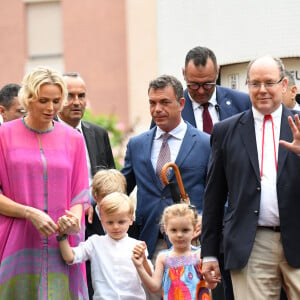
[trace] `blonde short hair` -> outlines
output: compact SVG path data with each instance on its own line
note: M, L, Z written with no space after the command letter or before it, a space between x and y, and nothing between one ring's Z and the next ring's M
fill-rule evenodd
M190 218L193 226L196 226L198 221L198 214L196 209L194 206L183 203L178 203L180 204L174 204L169 206L165 208L163 213L161 223L167 226L168 222L169 219L173 217L179 217L177 216L183 217Z
M23 79L21 88L18 95L19 101L22 106L27 110L30 102L34 102L39 98L39 94L41 86L45 84L50 84L59 86L61 90L62 94L62 100L61 107L67 103L67 87L63 78L58 72L48 67L44 66L40 66L25 75Z
M107 195L100 201L99 206L100 215L106 214L108 215L113 214L117 212L124 212L128 213L129 217L134 215L134 206L133 202L126 194L118 192L114 192L112 193Z
M125 176L119 171L115 169L105 169L98 171L94 176L92 184L92 194L95 200L98 201L100 200L107 195L111 193L116 192L126 193L127 186Z

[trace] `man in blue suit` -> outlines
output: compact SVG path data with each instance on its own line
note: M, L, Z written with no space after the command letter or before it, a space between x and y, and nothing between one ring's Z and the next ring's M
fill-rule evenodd
M150 109L151 115L156 124L153 128L135 137L131 138L128 144L125 159L125 163L122 173L126 176L128 192L129 194L137 185L137 197L136 220L135 222L139 229L139 234L138 238L145 241L147 245L150 258L160 249L157 248L164 244L160 230L159 222L163 211L166 206L171 205L173 201L169 187L163 185L155 170L162 142L162 137L166 132L170 135L168 142L170 150L170 161L174 162L179 168L186 191L190 198L192 204L196 206L197 210L201 213L208 161L210 152L209 137L206 133L201 132L182 120L181 112L184 107L185 101L183 95L183 87L179 80L172 76L168 75L164 75L155 79L150 82L148 92ZM172 169L169 175L169 181L175 181L175 176Z
M251 102L248 94L235 90L216 85L216 83L219 73L216 57L212 50L205 47L195 47L188 52L185 59L185 66L183 70L183 75L187 85L187 89L184 91L185 105L181 115L183 119L199 129L203 130L202 118L203 104L209 103L208 109L214 124L219 121L251 108Z
M202 237L203 272L208 283L220 277L218 262L213 258L218 256L221 233L224 220L224 243L225 267L231 271L235 299L252 299L263 300L279 299L281 286L283 286L289 299L300 299L300 241L299 237L300 225L300 192L298 175L300 167L300 118L282 105L282 99L287 87L287 80L284 76L284 67L280 59L266 56L255 59L248 65L247 80L252 105L251 109L219 123L214 126L211 137L212 149L204 203ZM228 199L228 209L224 218L224 204Z

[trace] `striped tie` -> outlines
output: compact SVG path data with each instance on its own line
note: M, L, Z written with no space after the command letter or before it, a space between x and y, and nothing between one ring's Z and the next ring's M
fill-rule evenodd
M158 157L156 167L156 173L158 177L159 177L163 187L164 185L162 179L161 172L164 165L168 162L170 162L171 157L170 150L168 142L168 138L170 137L170 134L166 133L162 135L162 143Z

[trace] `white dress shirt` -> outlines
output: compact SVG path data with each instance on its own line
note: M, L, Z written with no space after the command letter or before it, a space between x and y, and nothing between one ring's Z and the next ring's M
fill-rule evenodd
M258 225L263 226L279 226L280 224L279 217L278 202L276 184L277 174L275 166L274 148L274 144L271 121L267 121L265 125L264 150L263 176L261 178L261 191L260 210L258 222ZM257 150L260 170L261 172L262 150L263 122L264 116L253 107L252 108L254 119L256 140ZM271 114L273 119L274 127L275 144L276 154L276 163L278 160L278 150L282 110L282 104L278 109ZM213 261L217 261L217 257L209 256L203 258L203 263Z
M171 162L175 162L176 159L180 149L182 142L183 139L187 129L187 124L181 118L181 121L179 125L175 128L169 132L170 136L168 140L171 156ZM153 142L151 154L151 160L154 170L156 170L156 166L161 146L163 141L162 136L166 133L159 128L158 126L156 132Z
M258 222L260 226L280 226L277 193L276 185L277 173L275 163L275 156L276 158L276 163L278 159L278 150L280 130L282 111L282 104L278 109L271 114L273 119L275 142L273 139L272 124L270 120L265 123L264 152L263 165L263 173L261 179L261 191L260 210ZM263 124L264 116L253 107L252 108L254 118L257 149L260 172L262 167L262 148ZM275 143L276 157L274 153L274 141Z
M74 260L72 264L81 263L87 260L90 260L91 266L91 275L94 292L93 300L145 300L146 298L144 290L142 286L141 281L134 265L131 259L132 255L132 250L139 241L129 237L126 235L122 240L115 240L106 235L100 236L95 234L88 238L85 242L81 242L78 247L72 248L74 255ZM151 261L148 260L149 265L153 268Z
M189 96L191 100L194 112L195 119L197 128L202 131L203 131L203 120L202 116L204 108L192 98L190 94L189 95ZM219 111L215 108L219 106L218 105L216 99L216 88L212 96L209 101L209 104L208 109L212 119L213 124L219 122Z

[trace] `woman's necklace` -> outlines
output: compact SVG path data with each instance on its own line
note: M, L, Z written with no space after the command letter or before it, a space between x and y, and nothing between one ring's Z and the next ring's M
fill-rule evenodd
M51 132L54 128L54 121L52 121L52 127L48 129L44 130L38 130L31 127L25 122L25 116L24 118L23 116L22 121L26 128L33 132L41 134L47 133Z

